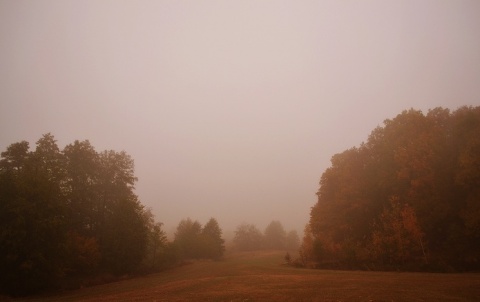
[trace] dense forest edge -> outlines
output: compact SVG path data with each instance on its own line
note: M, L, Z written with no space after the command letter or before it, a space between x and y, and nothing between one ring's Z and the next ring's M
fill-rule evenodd
M306 227L301 250L302 263L315 267L348 269L434 271L448 272L455 271L478 271L480 267L480 107L462 107L452 112L443 108L430 109L427 114L412 109L403 112L372 131L366 142L333 156L329 167L321 177L317 203L311 208L310 220Z
M264 249L299 251L299 257L293 260L287 252L285 260L293 266L342 269L430 271L479 271L480 265L480 107L462 107L452 112L448 109L436 108L425 114L411 108L373 130L366 142L333 156L330 167L322 174L316 202L311 209L309 222L305 228L302 243L295 230L286 231L279 221L272 221L262 233L254 224L242 223L235 231L232 248L238 251L252 251ZM102 283L128 276L156 272L180 265L192 259L221 260L225 251L225 243L218 221L213 217L204 224L189 218L183 219L178 225L172 241L168 240L162 224L156 220L151 210L143 206L135 192L134 160L125 152L110 150L97 152L88 140L72 142L60 150L53 135L49 133L39 138L33 151L26 140L11 144L0 156L0 288L1 293L15 296Z
M10 144L0 157L0 290L11 295L25 295L49 289L70 288L107 282L123 276L159 271L180 264L189 257L213 259L221 258L224 250L222 232L215 218L211 218L204 226L187 218L179 223L174 242L169 242L160 222L156 222L151 210L143 206L134 192L135 178L133 159L125 152L107 151L97 152L88 140L75 142L60 150L52 134L46 134L37 141L35 150L31 152L27 141ZM191 240L195 240L195 246L191 246Z
M126 152L110 150L97 152L88 140L82 141L77 140L60 150L53 135L49 133L44 135L37 141L35 150L31 151L28 141L13 143L0 156L0 293L16 296L23 296L47 290L70 289L109 282L132 276L156 272L187 263L193 259L221 260L226 249L222 231L216 219L212 218L203 225L198 221L187 218L180 221L176 229L173 241L168 240L162 224L156 221L150 209L144 207L134 192L134 186L137 180L134 173L134 161ZM297 250L301 242L296 231L286 232L280 221L272 221L263 233L253 224L242 224L236 229L233 248L239 250L278 249Z

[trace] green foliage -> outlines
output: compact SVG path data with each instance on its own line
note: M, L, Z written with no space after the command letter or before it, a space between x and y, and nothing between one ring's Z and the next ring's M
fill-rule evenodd
M371 265L378 267L388 264L393 266L419 269L428 265L440 264L457 269L474 269L480 267L479 207L480 185L480 107L463 107L453 112L437 107L426 114L415 110L404 111L392 120L386 120L383 127L378 127L372 131L366 143L333 156L331 166L322 174L318 196L318 201L311 210L310 225L312 236L323 245L321 253L317 258L329 259L348 266L354 261L359 268Z

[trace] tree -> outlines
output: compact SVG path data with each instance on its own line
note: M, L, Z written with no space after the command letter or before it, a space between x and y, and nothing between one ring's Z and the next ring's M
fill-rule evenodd
M248 251L259 250L261 247L263 239L263 235L254 224L247 224L245 223L238 226L235 232L235 235L233 240L237 248L242 251Z
M264 239L265 247L269 249L283 249L285 248L286 240L286 233L284 228L282 224L278 221L272 221L266 228L264 232Z
M218 259L222 257L225 250L224 244L224 240L222 238L222 231L219 226L218 222L212 217L205 225L202 230L203 249L204 257L214 259Z
M100 196L99 175L101 168L98 154L88 140L81 142L77 140L70 144L64 148L63 153L65 157L66 167L65 193L68 206L68 216L71 230L85 237L99 237L100 225L99 213L101 206L100 202L101 200Z
M145 256L144 261L144 265L150 270L157 270L168 264L167 263L167 245L168 243L166 233L162 229L163 224L159 222L155 222L154 216L150 209L146 209L143 214L144 221L148 229L148 242Z
M202 252L203 254L201 239L202 228L201 224L197 221L193 221L189 218L181 220L178 225L175 233L174 242L179 249L179 251L184 258L202 258Z
M308 264L307 263L315 259L314 248L314 239L311 231L310 224L306 224L306 225L304 229L304 236L299 250L300 258L301 262L304 267Z
M113 273L129 273L136 269L147 254L147 245L152 239L154 264L158 256L158 248L165 238L160 224L155 223L153 219L145 219L146 211L134 192L134 185L137 179L134 174L134 161L126 152L105 151L98 154L88 141L76 141L60 151L53 136L48 133L38 140L34 151L29 151L29 143L24 141L10 145L1 155L0 168L0 291L15 294L26 294L54 286L64 277L94 274L100 270Z
M292 251L297 250L300 246L300 241L299 236L296 230L292 230L288 232L286 236L286 241L285 248L288 250Z
M321 177L317 203L311 209L309 223L314 245L319 247L317 258L323 261L333 261L345 267L361 267L370 263L380 264L376 256L382 255L385 264L411 268L428 263L438 267L442 266L459 269L474 269L480 267L477 256L480 252L480 231L479 223L480 207L478 201L480 182L480 107L462 107L453 112L442 108L431 109L426 114L414 109L404 111L392 119L385 120L383 125L373 130L365 143L332 156L331 167L325 170ZM393 196L399 205L391 204ZM376 253L368 253L372 246Z
M390 207L385 209L381 215L380 220L373 233L373 245L375 257L383 260L384 264L396 266L414 262L419 262L423 260L426 265L427 260L424 242L424 234L418 224L415 212L408 204L402 204L398 197L392 197L390 201Z
M143 207L136 198L132 197L119 200L110 208L111 212L105 220L101 240L101 247L103 263L109 270L117 274L130 272L139 265L144 256L146 250L148 237L148 228L144 225L142 217Z
M37 141L37 149L33 152L28 152L28 143L24 142L11 145L6 152L1 152L2 159L0 165L1 184L0 189L0 243L0 272L3 290L15 294L26 294L53 285L65 272L65 246L66 238L65 205L62 198L61 184L62 166L60 161L61 156L53 136L47 134Z
M123 152L112 151L105 151L99 154L100 170L99 174L100 206L98 213L99 214L100 242L103 264L107 268L116 273L124 273L130 271L140 263L146 250L148 235L148 229L144 222L143 215L144 209L133 191L135 183L137 179L134 175L134 163L130 156Z
M23 142L14 143L7 147L7 150L1 153L2 160L0 162L0 166L2 173L7 173L14 174L12 173L18 174L22 169L26 167L27 160L30 158L29 149L29 143L26 141L21 141Z

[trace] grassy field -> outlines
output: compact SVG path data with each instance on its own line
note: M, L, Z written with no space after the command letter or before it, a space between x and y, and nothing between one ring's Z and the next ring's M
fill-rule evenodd
M229 255L222 261L201 261L156 274L88 288L52 295L30 298L25 301L243 301L393 301L480 301L480 274L447 274L347 271L300 269L282 265L284 252L262 252L240 253Z

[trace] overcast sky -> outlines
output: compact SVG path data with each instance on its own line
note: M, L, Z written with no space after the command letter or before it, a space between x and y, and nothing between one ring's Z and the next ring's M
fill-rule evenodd
M27 140L32 146L45 133L52 132L61 148L75 140L89 139L98 152L107 149L124 150L134 158L138 177L137 192L143 204L150 207L169 232L182 218L190 217L204 223L213 215L228 234L241 222L255 223L262 230L273 219L280 220L287 229L296 229L301 233L315 202L320 176L329 165L331 156L366 140L372 130L407 108L424 110L440 106L454 109L463 105L480 106L480 0L352 1L164 1L78 0L38 1L0 0L0 151L16 141Z

